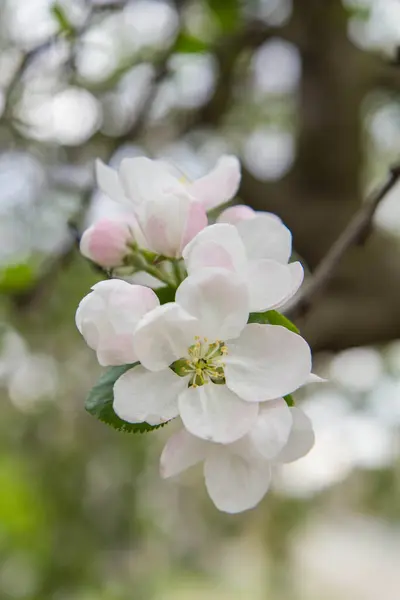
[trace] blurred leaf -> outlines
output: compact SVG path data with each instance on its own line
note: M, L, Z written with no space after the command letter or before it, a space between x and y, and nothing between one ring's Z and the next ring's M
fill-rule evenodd
M345 7L346 12L350 18L353 18L363 22L367 22L370 18L371 14L371 7L365 5L360 3L361 4L347 5Z
M38 548L45 540L45 534L46 514L45 501L37 489L24 464L14 457L2 456L0 460L0 528L2 535L6 535L11 543L20 546L31 548L33 543Z
M67 13L66 15L64 8L57 2L51 6L51 13L57 21L59 28L59 32L70 36L74 35L75 31L74 27L68 18Z
M175 43L174 48L174 52L179 53L196 53L207 52L209 48L208 44L203 40L199 38L192 36L182 30Z
M283 397L289 407L293 407L295 406L295 402L293 396L290 394L287 395Z
M287 318L276 310L271 310L260 313L250 313L248 323L270 324L274 325L278 325L282 326L291 331L297 334L300 333L299 329Z
M86 410L101 421L120 431L134 433L141 433L150 431L162 427L164 424L153 426L146 423L129 423L119 418L113 410L113 387L118 378L130 369L138 365L140 363L136 363L129 365L117 366L109 368L102 376L97 384L93 387L86 400L85 405Z
M240 4L239 0L207 0L207 3L214 16L217 20L223 32L229 33L237 29L240 22Z
M0 293L16 293L24 291L30 287L35 282L35 273L32 265L26 264L9 265L4 269L0 270Z

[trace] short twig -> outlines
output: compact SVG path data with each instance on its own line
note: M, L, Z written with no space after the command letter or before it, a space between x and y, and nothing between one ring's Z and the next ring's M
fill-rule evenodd
M317 297L321 294L334 274L345 253L353 246L363 242L371 230L371 226L374 215L380 203L394 186L400 178L400 164L395 166L391 169L387 178L383 185L371 194L370 198L364 203L335 242L317 267L308 285L305 285L304 290L294 301L285 312L292 320L305 315L309 311Z

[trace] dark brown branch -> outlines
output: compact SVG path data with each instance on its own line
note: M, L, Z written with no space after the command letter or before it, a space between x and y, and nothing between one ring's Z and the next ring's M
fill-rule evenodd
M351 247L364 242L370 231L373 217L380 203L394 186L400 178L400 165L396 165L391 169L387 178L383 185L374 192L368 200L364 203L323 259L317 267L309 284L304 287L304 291L298 296L285 312L292 320L303 316L311 309L314 302L324 290L335 272L345 254Z

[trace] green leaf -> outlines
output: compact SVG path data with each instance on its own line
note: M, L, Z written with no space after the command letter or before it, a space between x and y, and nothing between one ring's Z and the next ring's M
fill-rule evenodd
M286 317L277 311L273 310L257 313L250 313L248 323L270 324L275 325L280 325L297 334L300 333L299 329Z
M295 406L295 402L293 396L290 394L287 395L283 397L289 407L293 407Z
M113 410L113 387L118 378L130 369L138 365L140 363L135 363L130 365L117 366L109 368L101 377L97 384L91 390L85 402L85 408L89 413L97 418L101 421L120 431L135 433L141 433L150 431L162 427L164 424L153 426L147 423L129 423L119 418Z
M178 37L174 45L174 52L179 53L198 53L207 52L209 49L209 45L205 41L201 39L184 32L181 32Z
M239 0L207 0L207 3L211 11L218 22L222 31L225 33L230 33L236 30L240 22L240 4Z
M70 36L74 35L75 31L74 27L70 21L63 7L57 2L52 5L51 10L52 15L56 20L58 24L59 28L59 32Z

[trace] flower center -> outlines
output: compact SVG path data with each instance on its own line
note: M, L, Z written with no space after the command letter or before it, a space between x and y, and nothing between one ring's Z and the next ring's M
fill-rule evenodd
M218 384L225 383L224 366L225 368L224 357L227 353L227 348L223 342L219 340L209 343L207 338L200 339L197 335L194 342L188 349L188 357L175 361L171 367L179 376L190 376L189 385L196 387L211 382Z

